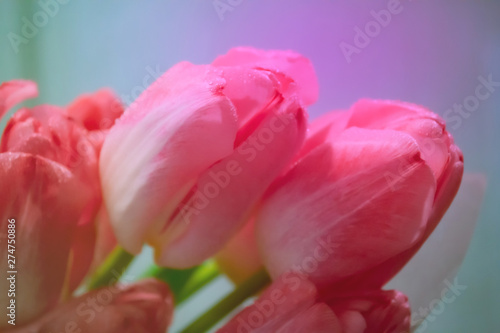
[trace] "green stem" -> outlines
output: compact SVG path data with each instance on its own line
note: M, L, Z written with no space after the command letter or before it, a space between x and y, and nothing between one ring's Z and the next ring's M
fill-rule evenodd
M199 290L212 281L221 274L217 265L214 261L210 261L200 266L195 272L194 272L185 285L179 292L176 299L176 305L180 304L186 300L192 295Z
M115 284L132 261L135 256L127 252L119 246L117 246L106 259L102 265L98 268L91 278L88 287L89 290L98 289L98 288Z
M200 333L205 332L212 327L248 298L256 294L272 282L267 272L263 269L250 278L239 286L232 292L183 330L182 333Z
M179 305L200 289L215 279L220 273L216 264L214 261L209 260L201 265L189 269L179 270L154 266L149 269L142 277L143 278L153 277L167 283L173 293L176 305Z

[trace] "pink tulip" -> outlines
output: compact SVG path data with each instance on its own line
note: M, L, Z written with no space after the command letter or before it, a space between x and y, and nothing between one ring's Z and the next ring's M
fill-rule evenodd
M100 168L106 205L119 243L129 252L138 253L145 242L155 246L157 262L166 266L184 268L198 264L215 253L242 227L262 193L293 157L301 146L306 130L305 112L300 102L309 103L315 100L317 83L312 67L308 60L290 51L276 51L270 52L241 48L220 57L211 65L196 65L181 63L173 67L147 89L129 108L110 132L103 146Z
M463 171L463 157L440 117L419 106L400 102L363 100L354 105L348 112L328 114L313 123L307 140L294 167L271 187L261 205L256 222L257 242L265 265L274 278L291 269L308 275L309 279L323 292L335 294L341 291L365 288L378 289L400 270L420 247L434 229L452 201L459 187Z
M397 291L384 291L380 290L366 291L359 291L354 293L338 295L334 297L326 299L321 296L314 285L302 276L288 272L281 276L256 300L254 304L244 309L227 323L218 333L295 333L304 332L327 333L398 333L409 332L410 324L410 309L405 296Z
M30 322L51 309L78 286L87 273L94 258L94 252L102 252L101 248L96 248L96 231L95 218L101 203L101 189L98 174L98 155L99 143L90 142L90 131L77 120L66 113L66 109L42 104L31 109L24 108L15 113L6 126L0 145L0 227L5 231L12 220L16 227L15 250L17 277L17 325L22 325ZM36 95L36 85L29 81L12 81L0 85L0 103L2 115L17 102ZM0 248L2 268L7 267L7 239ZM110 97L97 94L89 99L97 102ZM1 290L7 290L8 281L4 278L0 283ZM1 305L7 307L8 299L2 297Z

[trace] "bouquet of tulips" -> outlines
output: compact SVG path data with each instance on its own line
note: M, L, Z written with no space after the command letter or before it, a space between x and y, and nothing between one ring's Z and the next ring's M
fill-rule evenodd
M293 51L267 51L236 47L209 65L177 64L155 81L126 109L109 89L80 97L66 107L46 105L19 109L8 122L1 138L0 165L1 267L14 278L0 280L2 308L10 311L0 325L1 332L104 332L167 332L176 307L219 274L226 274L235 284L235 290L182 331L203 333L232 313L217 332L269 332L396 333L409 332L425 322L425 316L411 316L412 297L427 290L404 290L406 285L414 286L439 267L438 278L448 278L464 256L484 187L479 177L464 177L465 203L455 206L462 211L444 225L444 234L427 260L414 257L434 231L457 194L463 177L463 155L439 116L421 106L397 101L360 99L349 110L329 112L309 123L306 108L317 100L319 87L311 61ZM37 96L36 83L17 79L0 85L0 116L21 101ZM119 282L122 273L146 244L153 248L157 265L134 281ZM401 283L404 267L410 260L420 266ZM389 280L399 281L402 291L386 289ZM246 299L256 296L254 304L234 312ZM454 234L463 229L459 242L445 237ZM5 298L10 287L16 297Z

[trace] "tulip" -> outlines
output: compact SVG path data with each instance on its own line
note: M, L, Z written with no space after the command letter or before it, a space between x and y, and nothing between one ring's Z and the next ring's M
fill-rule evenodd
M0 194L0 226L5 232L10 221L15 221L15 263L13 267L18 272L16 284L16 299L18 306L17 324L21 325L30 321L56 305L63 294L63 287L69 266L70 254L79 216L85 209L87 198L74 195L79 192L80 183L68 169L61 165L45 158L23 153L4 152L0 154L0 183L2 190ZM7 267L7 238L2 242L0 265L3 269ZM9 290L9 281L2 279L0 284L1 290ZM9 299L2 296L2 308L7 308ZM6 321L2 321L0 327L4 328Z
M303 276L287 272L274 281L272 285L264 291L254 303L240 312L217 332L222 333L292 332L339 333L377 333L381 332L394 333L409 332L410 324L410 312L406 296L396 291L371 290L339 295L326 299L321 296L314 285Z
M106 137L102 150L100 168L105 203L118 241L128 252L138 253L146 241L155 248L156 260L160 265L178 268L186 268L198 264L218 251L244 224L259 198L274 179L287 165L302 145L306 127L306 116L302 105L313 102L317 93L313 87L317 87L315 75L308 60L290 51L269 52L240 48L220 57L211 65L194 65L184 62L173 67L148 88L128 109Z
M109 128L109 123L114 121L122 112L118 101L110 91L103 90L91 95L84 95L65 108L48 105L37 106L31 109L24 108L15 113L8 123L3 134L0 148L0 152L22 152L49 159L69 169L78 183L79 199L85 203L85 208L74 219L77 224L79 237L75 238L72 244L72 250L73 262L79 262L71 270L71 277L68 286L70 290L76 288L87 272L90 264L93 259L96 234L94 220L101 205L101 188L98 173L98 160L100 147L104 136ZM3 95L9 100L31 97L37 93L35 83L28 81L13 81L2 84ZM93 123L99 123L107 126L100 128L87 126Z
M57 307L32 324L22 328L8 331L8 333L43 333L47 332L116 333L164 333L169 325L173 315L173 299L166 285L158 281L151 279L125 286L114 286L92 291Z
M6 231L9 224L15 226L15 263L8 262L7 241L2 241L0 262L2 267L12 264L11 270L16 271L16 298L17 310L16 325L21 326L36 323L38 318L52 310L76 288L88 273L91 263L100 260L109 249L110 232L104 233L106 225L95 225L96 215L101 206L101 190L98 174L99 141L93 142L89 139L91 132L98 129L85 128L83 119L117 116L104 109L87 117L82 114L79 120L70 116L73 111L53 106L43 105L28 109L24 108L15 113L6 126L0 145L0 227ZM29 81L11 81L0 86L0 103L3 114L17 102L36 95L36 85ZM80 110L101 105L110 106L110 94L105 92L87 96L87 103L78 102ZM0 280L1 290L8 290L10 285L8 279ZM9 299L2 297L2 306L8 307ZM0 328L4 329L7 324L3 321ZM99 254L99 258L94 258L94 253Z
M353 288L379 288L398 272L429 236L451 203L459 187L463 171L463 157L440 117L425 109L412 104L389 101L361 100L346 113L330 113L312 124L310 134L295 166L272 186L264 199L256 221L257 242L265 264L273 278L292 268L307 274L320 290L327 289L331 292Z

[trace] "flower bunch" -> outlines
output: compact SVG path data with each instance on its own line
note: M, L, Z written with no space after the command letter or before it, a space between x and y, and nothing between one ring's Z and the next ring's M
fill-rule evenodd
M17 225L15 248L18 273L16 329L8 332L165 332L172 317L174 298L180 303L179 286L173 282L172 273L191 280L209 258L216 257L218 271L224 272L239 285L232 295L187 328L185 332L203 332L248 297L266 288L254 304L238 313L219 332L409 332L412 325L409 300L402 292L382 289L411 260L440 222L459 189L463 172L463 157L440 116L420 106L397 101L361 100L345 111L329 112L309 124L306 109L318 99L318 82L310 60L292 51L263 51L250 48L235 48L204 66L185 62L175 65L143 92L126 111L109 90L82 96L65 108L45 105L19 109L9 121L0 143L0 225L3 231L13 219ZM119 287L114 285L125 267L146 243L153 247L158 268L150 279ZM36 86L31 81L10 81L0 86L0 116L15 104L36 95ZM78 286L93 275L86 294L73 297ZM8 253L1 257L2 267L7 266ZM13 328L0 322L1 329ZM3 243L0 252L9 250ZM172 292L161 280L169 282ZM9 288L5 279L0 286Z

